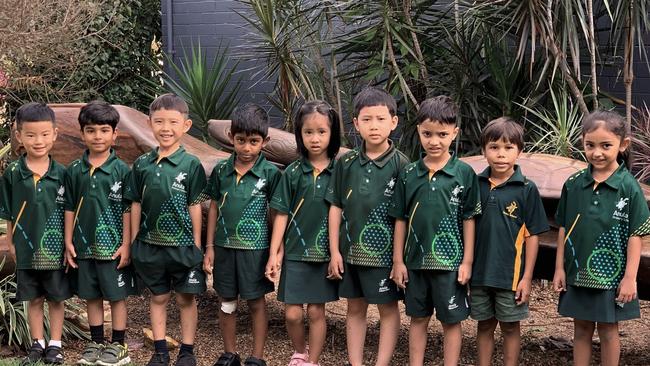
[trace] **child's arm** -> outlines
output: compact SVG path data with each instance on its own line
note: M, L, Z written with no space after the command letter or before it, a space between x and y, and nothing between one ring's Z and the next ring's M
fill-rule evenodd
M135 201L131 203L130 227L130 233L131 231L130 240L132 242L134 242L138 235L141 221L141 206L140 202L135 202Z
M112 261L118 258L120 258L117 269L125 268L130 262L130 247L132 242L131 239L131 211L123 213L122 244L116 251L112 257Z
M624 276L619 285L616 301L624 303L630 302L636 298L637 294L637 284L636 280L641 254L642 241L640 236L631 236L628 241L627 252L627 261Z
M525 240L526 249L525 254L525 269L522 278L517 287L515 299L518 306L519 305L528 302L531 291L533 274L537 256L538 250L539 237L536 235L530 235Z
M8 220L6 221L6 225L7 231L6 240L8 247L9 253L14 262L16 262L16 253L12 238L13 238L13 222Z
M277 277L281 268L284 251L284 247L283 243L284 235L288 222L288 214L274 210L275 212L275 219L274 219L272 232L269 258L265 270L265 275L269 280L274 281Z
M65 210L64 215L64 231L65 253L65 258L66 264L70 267L75 268L79 268L75 260L77 256L74 246L73 241L74 224L75 218L75 212Z
M334 205L331 205L329 210L328 221L328 227L330 246L330 252L331 258L328 270L328 274L327 278L332 279L342 279L342 275L344 272L344 268L343 259L339 247L339 232L341 223L342 209Z
M407 225L405 220L396 219L395 224L393 250L393 267L390 274L390 278L396 283L398 287L405 289L408 282L408 273L407 268L404 262L404 251L406 235Z
M212 274L213 269L214 255L214 235L216 230L218 209L216 201L213 198L210 202L207 219L206 228L206 248L204 256L203 267L204 271L209 274Z
M464 247L463 260L458 269L458 282L463 285L467 284L471 278L474 252L475 228L475 220L473 217L463 221L463 245Z
M201 240L202 218L201 204L189 205L188 209L192 225L192 229L194 241L195 245L201 250Z
M553 287L556 292L566 291L566 274L564 268L564 255L565 227L559 227L558 234L556 256L555 271L553 281Z

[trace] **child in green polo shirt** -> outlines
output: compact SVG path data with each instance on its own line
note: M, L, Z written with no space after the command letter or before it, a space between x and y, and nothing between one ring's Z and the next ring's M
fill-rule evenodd
M268 325L266 309L265 294L274 291L274 284L265 277L265 269L269 256L269 239L268 226L270 221L268 205L281 174L277 167L268 162L260 152L269 140L268 136L269 116L260 106L249 103L237 107L233 112L229 137L234 146L234 151L230 158L221 162L214 167L210 177L207 191L212 200L209 209L207 227L207 242L204 263L205 272L214 273L214 287L220 299L219 323L225 350L215 364L221 366L239 366L241 362L236 345L236 311L239 297L246 300L251 311L253 334L253 354L244 361L244 365L255 366L266 366L263 357Z
M641 237L650 234L650 213L643 193L637 181L624 166L625 156L630 143L629 131L624 119L613 111L595 111L585 117L582 123L583 146L589 166L571 177L565 182L556 214L556 221L559 226L555 275L553 281L554 289L560 293L559 314L574 318L574 365L589 365L591 358L593 333L597 327L600 338L601 363L605 365L618 365L620 356L619 321L640 318L640 312L636 281L642 243Z
M474 242L474 217L481 213L477 176L471 167L457 158L449 149L458 132L457 121L457 107L450 97L439 96L423 101L416 115L417 130L425 155L401 171L389 213L396 219L395 226L392 279L401 288L405 289L406 314L412 317L409 333L409 351L410 365L423 365L426 346L428 323L435 310L437 319L442 323L444 339L444 361L446 365L459 364L462 337L461 322L469 316L469 310L466 286L471 276Z
M389 137L398 124L397 109L395 99L384 90L376 88L366 88L354 97L354 125L363 140L362 146L343 155L336 163L325 199L331 204L329 214L330 263L328 271L329 278L342 279L339 288L339 295L347 299L346 333L349 362L354 366L362 366L367 325L366 315L369 304L377 304L381 323L376 365L389 365L398 337L400 318L397 302L401 295L396 286L389 278L392 264L392 247L394 220L387 213L399 173L408 162L408 158L396 149Z
M81 108L78 119L81 130L81 137L88 148L82 158L72 162L67 171L65 182L65 229L66 261L69 266L78 269L70 274L73 287L79 298L86 299L91 339L83 351L77 364L110 366L130 363L125 340L127 320L126 297L135 293L135 286L130 265L130 206L123 201L122 194L129 171L128 165L118 158L112 148L117 136L116 127L121 117L115 108L103 101L93 101ZM112 329L111 343L105 346L103 300L109 301L111 305Z
M325 303L338 300L337 282L326 279L329 263L328 214L329 206L324 197L330 180L335 158L340 146L340 122L337 112L324 101L311 101L302 106L296 116L295 132L296 142L302 157L287 167L271 201L271 207L277 211L272 232L270 256L266 268L267 278L274 280L281 273L277 299L285 303L286 326L295 351L291 358L290 365L317 366L324 345L326 334ZM305 341L303 318L303 304L308 304L307 311L309 318L309 349Z
M20 107L16 114L16 138L26 151L22 156L7 167L0 181L0 218L7 220L7 239L10 253L16 261L17 301L28 301L28 313L29 329L34 342L26 358L22 361L21 365L29 365L44 362L50 364L62 364L64 360L61 344L64 316L64 300L71 296L68 279L64 271L64 186L65 168L50 157L49 153L57 137L54 112L43 103L31 102ZM50 326L50 340L46 348L43 324L45 299L48 303Z
M532 277L538 249L538 235L548 230L548 222L537 187L523 175L516 161L524 146L524 128L510 118L502 117L488 123L482 131L481 140L482 151L489 165L479 176L479 183L482 213L476 220L476 240L471 287L471 317L478 321L477 336L478 365L491 366L494 347L494 331L499 324L503 337L503 365L518 365L520 348L520 321L528 317L528 302L531 290Z
M192 121L188 119L188 106L184 100L173 94L164 94L151 102L148 122L159 147L141 156L134 162L128 185L124 193L124 198L131 202L131 257L135 272L152 294L150 300L150 311L155 351L147 366L167 366L170 360L165 339L166 331L167 305L173 289L176 294L176 303L179 308L182 341L175 366L195 366L196 362L193 347L197 324L197 307L195 295L205 291L205 275L202 269L203 254L201 250L201 203L208 198L204 193L206 178L204 168L198 158L186 152L181 143L181 138L191 127Z

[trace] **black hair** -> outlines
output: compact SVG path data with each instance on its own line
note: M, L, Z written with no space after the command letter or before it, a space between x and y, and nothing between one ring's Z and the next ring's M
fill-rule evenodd
M189 112L189 108L186 102L180 97L172 93L168 93L162 95L158 97L150 104L149 109L149 114L150 118L154 112L161 110L167 110L176 111L182 114L184 118L188 118Z
M237 107L236 107L232 113L231 120L231 133L233 137L238 133L243 133L247 136L256 134L266 138L268 134L269 123L269 117L267 112L259 105L252 103L246 103Z
M301 132L306 118L313 113L317 113L328 118L331 134L327 150L327 154L330 159L335 158L341 146L340 119L338 114L327 102L320 100L314 100L303 104L298 111L295 118L295 123L294 130L298 153L299 152L303 157L308 158L308 151L303 142Z
M444 95L429 98L422 102L416 116L416 122L418 125L428 120L432 122L437 122L443 124L452 124L455 126L457 123L457 119L458 109L455 102L449 97Z
M40 102L30 102L23 105L17 110L16 115L16 127L19 131L21 129L23 124L28 122L32 122L51 121L54 125L55 121L55 114L53 110L48 106L44 103Z
M96 100L90 102L81 108L78 119L81 130L83 131L84 127L90 125L109 125L114 130L119 122L120 116L116 109L111 105L104 101Z
M491 121L482 129L480 140L481 148L484 149L491 142L497 141L501 139L509 143L516 144L520 151L523 151L524 147L524 130L522 126L513 119L504 115L503 117L498 118Z
M583 139L586 134L602 127L614 134L620 137L621 142L626 138L630 137L631 133L630 128L623 117L619 114L613 111L596 110L584 117L582 121L582 133ZM617 159L620 162L625 162L629 168L630 158L629 150L625 150L623 153L619 152Z
M361 110L366 107L381 106L387 106L391 116L395 116L397 112L397 107L395 99L386 90L374 87L366 87L357 94L353 100L354 110L354 117L358 117Z

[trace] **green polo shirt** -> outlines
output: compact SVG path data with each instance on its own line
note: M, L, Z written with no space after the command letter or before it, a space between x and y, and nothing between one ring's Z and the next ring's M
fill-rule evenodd
M404 255L405 263L408 269L423 270L435 270L456 271L462 261L464 252L463 235L463 220L468 220L481 213L477 176L470 166L452 155L443 168L430 175L429 169L422 158L410 164L401 172L389 211L389 215L407 222L407 234Z
M335 165L334 170L326 196L326 200L331 204L342 209L342 219L340 231L340 250L346 262L353 265L388 268L392 266L392 259L394 219L388 215L388 211L400 171L408 164L408 159L404 154L397 150L391 142L389 149L380 156L373 160L368 157L365 152L365 144L361 147L348 152L339 159Z
M273 196L270 207L289 215L289 222L284 235L284 256L289 260L313 262L327 262L330 258L329 251L328 218L329 204L324 200L334 164L334 159L324 170L317 174L308 159L302 158L287 166Z
M476 218L476 237L472 279L472 286L487 286L515 291L523 275L525 268L525 239L530 236L537 235L549 230L548 220L536 185L522 174L519 166L515 165L514 173L507 181L495 187L490 181L490 167L486 168L479 176L479 181L482 215Z
M603 289L616 289L624 274L626 265L628 239L632 236L644 236L650 233L650 214L642 191L638 183L623 164L605 181L597 184L591 175L591 166L571 176L564 184L556 215L556 222L565 229L565 245L564 262L567 284L576 286Z
M159 158L157 148L139 157L134 163L128 184L124 193L124 200L141 203L141 223L137 239L152 245L171 246L188 246L195 245L193 235L192 224L189 213L188 207L199 204L208 199L204 192L206 184L206 178L204 169L196 156L188 154L182 146L176 151L167 157Z
M68 168L65 180L65 210L73 212L75 216L74 223L73 241L78 259L110 260L116 249L120 247L123 241L122 237L123 227L123 214L131 207L122 200L124 185L128 178L129 169L128 165L118 158L112 148L108 159L99 167L93 168L88 159L88 151L85 152L82 158L72 162Z
M47 172L36 181L33 172L27 167L24 155L7 167L0 183L0 218L13 222L13 230L12 241L16 249L16 269L55 270L63 268L64 237L64 188L65 167L54 161L50 156L50 164Z
M268 204L281 177L281 174L277 167L268 162L263 155L259 156L252 168L239 178L235 168L235 152L230 158L221 162L214 167L209 180L207 191L212 200L216 202L218 207L218 215L214 243L215 245L228 248L253 250L265 249L269 247L269 219Z

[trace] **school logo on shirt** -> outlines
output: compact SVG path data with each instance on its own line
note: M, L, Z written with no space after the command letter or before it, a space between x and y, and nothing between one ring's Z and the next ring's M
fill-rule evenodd
M186 179L187 173L180 172L175 178L175 180L172 184L172 189L175 189L180 191L185 192L185 186L182 182Z
M378 292L380 293L387 292L389 291L389 287L387 285L387 279L383 279L379 281L379 285Z
M196 277L196 272L197 271L193 270L189 273L188 280L188 284L199 284L199 280Z
M255 186L251 194L254 195L263 195L262 190L266 184L266 179L262 178L259 178L255 185Z
M396 178L394 177L392 177L388 182L386 185L386 190L385 188L384 194L385 196L390 197L392 196L394 192L394 188L396 183Z
M463 192L464 186L461 186L457 184L452 191L452 196L450 200L450 204L453 205L458 205L460 204L460 200L459 195Z
M624 209L628 204L629 198L623 198L621 197L617 203L616 205L616 209L613 213L612 218L618 220L622 220L627 221L628 219L628 213L623 211Z
M120 288L125 286L125 281L123 279L123 274L119 274L117 278L117 284Z
M122 201L122 195L121 191L122 183L121 181L117 181L113 183L113 184L110 188L109 196L108 194L109 199L116 201Z
M56 202L59 203L65 203L65 200L63 196L65 192L65 187L62 185L58 188L57 193Z
M505 211L503 211L503 214L514 219L517 219L516 211L518 208L517 202L513 201L505 208Z

